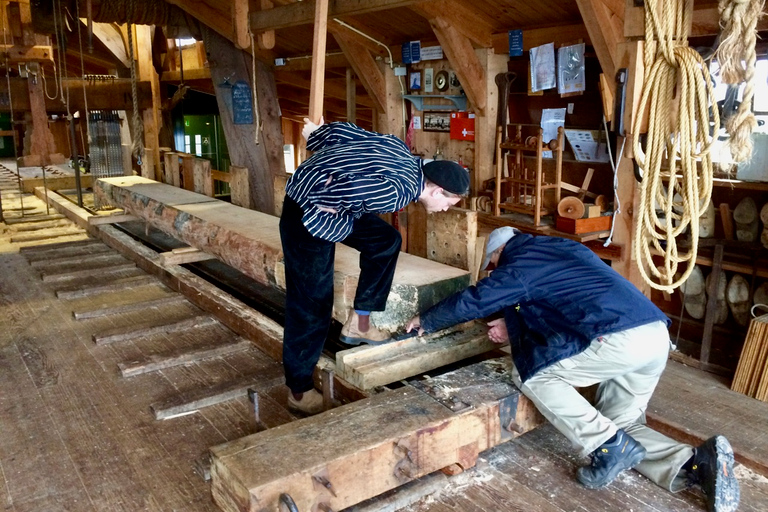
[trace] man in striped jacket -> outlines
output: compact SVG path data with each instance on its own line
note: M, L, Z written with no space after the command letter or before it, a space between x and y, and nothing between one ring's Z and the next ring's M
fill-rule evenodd
M369 312L384 311L401 245L400 233L376 214L399 211L412 201L419 201L428 212L444 211L459 202L469 189L469 173L455 162L443 161L425 162L411 153L398 137L370 132L348 123L315 124L306 119L302 133L307 140L307 150L314 152L296 171L287 184L280 226L286 277L286 311L283 347L283 360L289 392L288 403L291 408L307 414L315 414L322 410L322 397L314 388L312 376L330 327L333 303L333 278L335 243L340 242L360 251L360 275L352 312L342 329L340 341L351 345L387 343L390 335L371 324Z

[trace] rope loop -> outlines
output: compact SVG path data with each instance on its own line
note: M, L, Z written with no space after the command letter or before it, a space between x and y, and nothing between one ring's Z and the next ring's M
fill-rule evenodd
M639 188L640 204L638 209L633 248L641 276L653 288L671 292L686 280L695 266L700 217L710 202L713 174L710 150L715 138L710 132L710 111L714 117L715 127L720 125L708 67L697 52L688 46L687 40L692 4L691 0L669 0L661 3L662 14L656 2L645 2L646 42L644 53L645 77L638 112L649 112L646 148L642 148L640 142L642 116L636 116L632 130L635 158L644 175ZM692 243L689 250L680 252L675 239L690 229ZM663 256L663 264L657 267L653 256ZM685 271L678 277L680 263L686 263Z

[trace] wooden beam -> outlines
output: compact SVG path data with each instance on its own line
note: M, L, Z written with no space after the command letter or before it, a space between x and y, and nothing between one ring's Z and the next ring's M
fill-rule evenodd
M7 59L10 64L15 64L23 62L42 62L53 63L53 51L52 46L48 45L23 46L19 45L8 45L0 44L0 58Z
M242 11L242 5L235 7L236 2L230 1L224 2L217 0L197 0L193 2L186 0L165 0L170 4L177 6L221 35L230 41L234 43L238 41L237 21L233 17ZM251 44L249 39L248 44L242 47L247 47Z
M257 34L256 35L256 41L260 49L273 49L276 42L275 30L268 30ZM271 0L259 0L260 10L265 10L274 8L274 2ZM249 24L248 17L244 19L246 26Z
M478 46L486 48L493 46L492 36L493 32L492 27L486 20L477 15L471 4L454 0L444 1L445 0L418 3L411 7L412 10L427 19L442 17L447 21L460 33Z
M140 217L151 225L192 246L214 255L229 265L261 283L284 289L284 272L278 226L279 219L270 214L248 210L215 199L136 176L100 179L94 187L94 193L107 204L112 204ZM373 320L379 328L396 330L426 305L425 300L435 301L467 286L469 279L468 272L403 253L399 258L397 271L388 302L392 306L383 312L375 312ZM336 281L339 285L334 295L334 316L343 322L351 309L359 272L358 254L342 245L336 248Z
M306 419L264 431L212 448L212 495L217 505L226 512L282 509L278 503L281 492L290 495L299 511L341 510L430 473L454 465L464 470L474 466L480 453L531 430L543 422L530 401L504 378L512 361L489 360L421 382L412 382L400 389L387 391Z
M233 75L246 78L250 88L253 74L252 61L249 53L235 48L233 44L211 30L203 29L204 44L212 57L209 63L223 128L232 164L247 168L249 172L251 202L248 206L266 212L274 212L272 183L274 175L285 172L283 150L283 144L280 120L280 108L271 64L267 65L258 59L256 63L256 89L261 123L258 127L253 124L234 124L231 100L231 88L221 87L225 77ZM259 143L255 144L256 130L259 130Z
M202 261L206 261L217 258L198 249L191 247L185 247L158 254L159 262L163 265L178 265Z
M615 77L617 57L616 53L618 44L624 41L624 7L621 2L614 0L576 0L593 47L598 57L603 73L610 77Z
M356 122L356 105L357 101L356 88L356 84L353 68L347 68L346 73L346 90L347 112L347 122L354 123Z
M41 75L41 67L39 63L30 63L28 66L30 70L30 75L27 81L29 103L30 107L31 124L27 125L24 140L23 154L20 165L25 166L38 166L64 163L65 159L62 154L56 152L56 144L52 133L49 128Z
M271 30L277 30L290 27L312 24L315 18L315 1L303 1L280 6L267 10L251 12L250 17L251 30L255 33ZM330 6L328 14L329 18L344 17L353 17L380 11L412 6L426 0L335 0ZM184 3L179 0L174 0L170 3Z
M92 27L94 36L99 39L104 46L109 50L112 55L122 63L126 68L130 68L130 59L123 35L121 29L115 24L111 23L93 22Z
M242 338L238 338L233 341L192 350L185 348L167 355L151 355L145 359L118 363L118 367L124 378L188 364L209 359L246 351L253 346L251 342Z
M242 49L247 49L251 47L251 41L248 24L249 8L250 0L231 0L232 6L232 13L233 35L232 41L237 48Z
M396 341L380 346L365 346L336 352L336 373L344 380L362 390L368 390L395 382L464 360L500 348L489 340L485 323L476 323L465 331L445 333Z
M591 44L588 31L583 23L563 25L534 29L523 30L523 50L528 51L532 48L548 43L554 42L555 46L579 40L584 40L586 44ZM507 31L496 33L492 36L494 53L508 55L509 49L509 36Z
M362 84L372 100L374 108L381 113L386 111L387 98L386 91L384 84L384 76L375 60L367 49L359 45L353 40L349 38L347 32L338 32L333 35Z
M161 119L159 115L161 108L159 85L159 78L152 62L152 27L145 25L134 25L135 35L135 46L137 65L138 79L149 81L151 85L153 105L151 109L145 109L142 113L143 121L144 143L145 154L142 163L142 175L152 179L161 180L162 176L160 156L159 131L161 127Z
M315 0L315 12L314 23L311 77L311 82L308 117L313 123L320 124L323 114L323 106L326 46L328 18L328 4L329 0Z
M113 215L94 215L88 218L88 225L92 226L118 223L135 221L139 220L138 217L128 214L117 214Z
M469 101L477 114L483 115L487 104L487 94L484 69L479 60L469 39L460 33L449 20L442 16L437 16L429 20L434 32L438 39L466 94Z
M366 49L374 55L384 58L389 56L387 48L362 35L358 32L336 20L329 21L328 30L331 34L341 33L348 41L353 42L357 45Z

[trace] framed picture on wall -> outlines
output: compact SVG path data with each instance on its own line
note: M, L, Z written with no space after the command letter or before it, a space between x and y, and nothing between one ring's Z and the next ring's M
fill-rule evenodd
M442 132L450 132L450 121L451 119L450 112L423 112L423 131Z
M412 71L409 75L409 91L419 91L422 89L421 76L421 71Z

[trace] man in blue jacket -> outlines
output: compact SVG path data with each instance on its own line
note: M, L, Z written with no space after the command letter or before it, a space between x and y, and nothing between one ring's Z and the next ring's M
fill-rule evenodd
M389 334L379 329L370 321L369 312L384 311L401 246L400 233L376 214L398 211L415 200L421 203L427 212L443 211L456 204L469 191L469 174L463 167L452 161L425 162L412 154L403 141L394 136L370 132L348 123L315 124L306 119L302 135L307 139L307 150L315 152L302 163L288 182L280 223L286 282L286 297L283 360L289 394L288 407L306 414L314 414L322 411L323 397L314 389L313 370L319 359L332 320L335 242L340 242L360 251L360 274L352 311L342 329L340 340L348 344L381 344L390 341Z
M581 244L566 239L522 234L510 227L502 227L490 234L482 269L492 269L490 276L461 292L447 298L408 322L407 330L419 329L419 334L436 331L463 322L502 312L503 317L489 322L489 337L496 343L510 342L513 361L512 380L545 417L591 460L591 465L579 468L576 478L589 489L607 486L622 471L633 467L663 488L677 492L692 483L700 485L706 494L711 511L725 512L735 510L739 500L739 485L733 473L733 452L725 437L715 436L697 448L676 442L644 425L646 407L664 369L671 344L668 333L669 319L640 291ZM575 388L599 384L594 407Z

